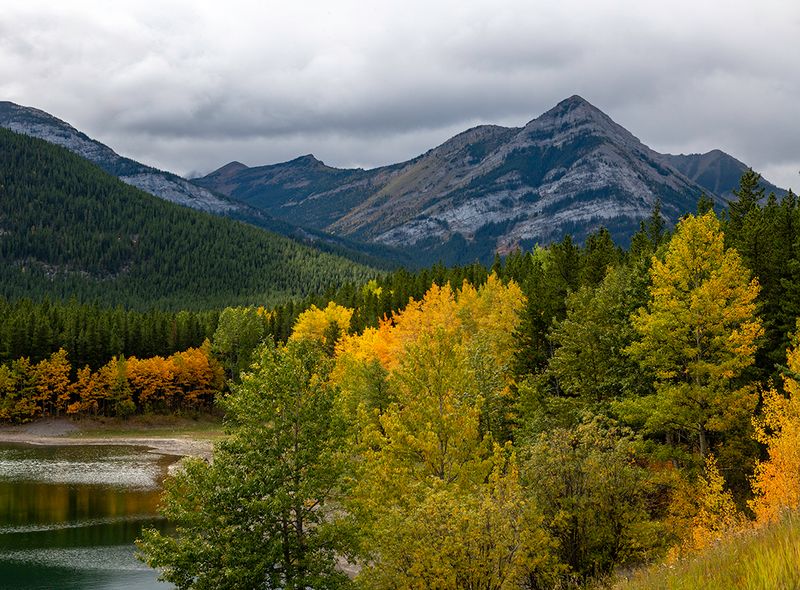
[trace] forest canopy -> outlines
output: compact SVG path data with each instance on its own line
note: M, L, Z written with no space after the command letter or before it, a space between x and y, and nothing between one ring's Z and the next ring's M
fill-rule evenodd
M657 208L624 251L601 228L580 245L570 239L497 259L493 266L434 267L413 273L403 270L344 281L315 295L256 306L235 301L219 311L139 311L41 299L0 299L0 420L25 421L44 416L130 415L134 413L224 412L227 437L217 445L213 463L191 460L167 484L163 511L175 526L174 532L145 531L139 545L144 558L180 588L449 588L534 589L586 584L639 563L690 556L742 531L778 521L800 505L798 379L798 292L800 207L792 192L779 201L759 194L757 174L746 174L729 213L717 214L705 206L668 231Z

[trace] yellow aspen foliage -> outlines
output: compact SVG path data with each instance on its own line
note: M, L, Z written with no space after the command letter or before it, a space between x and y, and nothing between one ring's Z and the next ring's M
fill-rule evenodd
M14 376L10 368L5 365L0 365L0 420L7 421L12 419L13 415L13 400L16 392Z
M510 444L505 449L496 444L492 455L485 465L489 472L481 471L487 481L474 487L464 488L434 478L424 490L411 491L412 498L403 503L383 504L381 517L370 531L373 536L371 547L376 548L375 559L367 563L358 578L359 586L370 589L459 590L466 588L480 588L490 590L510 590L520 588L522 580L534 572L541 577L557 569L550 556L551 541L543 531L540 517L524 497L514 454L510 452Z
M74 415L88 413L95 415L99 412L99 399L101 396L99 386L95 377L90 368L87 366L77 371L76 380L71 384L70 389L71 398L75 400L67 406L66 411L68 415Z
M650 273L650 303L631 318L640 338L627 349L630 355L655 374L656 394L638 402L646 409L647 427L650 431L679 430L694 433L697 437L700 453L704 456L709 452L708 431L723 431L731 421L751 414L757 398L749 390L735 389L731 381L753 363L758 339L764 331L756 314L756 298L759 292L758 280L751 279L736 249L724 249L724 237L719 221L712 212L697 217L689 215L678 224L663 261L654 256Z
M518 316L524 304L524 296L520 287L514 281L505 286L493 272L484 285L477 289L465 281L458 295L458 315L464 330L471 333L487 347L494 360L502 368L516 349L516 340L513 333L519 319Z
M326 332L334 325L340 335L349 332L353 310L339 305L330 301L324 309L320 309L313 305L307 310L301 313L297 319L290 340L300 340L309 339L320 343L326 341Z
M745 520L742 514L738 511L731 492L725 489L725 481L719 470L715 457L710 453L705 460L705 474L699 480L697 490L696 511L691 520L691 528L688 536L684 540L680 547L672 550L671 557L689 554L700 551L722 540L728 535L744 527Z
M410 300L404 310L393 316L393 322L396 333L404 344L412 341L422 334L429 334L442 330L447 333L454 334L460 327L461 323L457 313L456 294L448 283L441 287L434 283L426 293L421 301Z
M390 366L386 338L391 336L391 327L387 320L377 329L368 327L361 335L346 335L339 342L336 349L336 360L331 377L331 382L339 384L339 394L337 400L340 412L347 418L351 425L349 433L354 444L360 444L363 433L370 424L375 425L380 415L394 399L388 381L388 371L386 367Z
M69 391L71 366L67 358L67 352L61 348L58 352L54 353L48 358L41 361L34 367L34 376L36 383L36 401L40 406L42 415L50 415L55 407L56 414L65 410L70 400L70 389Z
M105 415L127 416L135 412L136 406L132 399L132 394L129 379L129 363L123 356L118 357L112 357L112 360L98 370L95 377L98 387L100 412Z
M380 287L375 279L372 279L366 283L362 286L361 291L362 295L365 296L372 295L379 298L384 290Z
M259 306L256 310L256 314L266 320L269 320L275 317L275 312L268 309L263 306Z
M360 454L348 509L361 525L368 562L358 580L364 587L377 589L484 588L499 590L517 587L522 576L539 567L538 552L546 543L546 536L521 491L513 450L493 443L505 417L494 415L511 379L510 363L514 350L511 338L524 300L516 284L505 285L494 276L478 290L466 283L456 292L449 285L432 287L420 301L410 301L403 311L360 335L347 336L339 343L332 380L340 389L339 404L358 431L355 437Z
M414 355L419 355L419 343L433 345L436 341L443 342L442 347L460 366L453 375L460 374L459 394L474 404L481 400L481 427L483 431L507 430L514 418L510 411L514 401L510 399L511 363L515 347L514 334L524 302L522 291L514 282L503 284L494 274L478 289L465 282L457 292L448 285L433 285L420 301L411 300L405 308L382 322L377 329L366 329L362 335L345 336L337 345L337 361L332 378L340 387L348 414L355 417L362 403L362 415L371 415L378 408L382 411L393 399L396 379L392 379ZM433 355L419 364L427 370L439 358Z
M523 493L515 454L509 452L511 443L507 443L506 450L495 444L492 470L487 483L481 487L479 493L460 498L458 504L450 511L456 533L455 540L449 547L448 556L455 565L456 588L481 588L499 590L518 587L522 577L534 574L547 579L546 573L558 569L551 560L549 549L553 542L543 532L540 517Z
M0 419L22 422L26 422L41 416L41 406L36 401L37 391L35 377L35 367L26 356L13 361L10 365L0 365L0 415Z
M757 440L767 446L768 459L757 465L751 482L754 496L750 506L756 516L758 525L778 520L782 513L800 507L800 384L794 376L800 374L800 346L795 345L787 354L787 367L790 375L784 376L784 388L786 396L771 388L764 393L763 416L754 421Z

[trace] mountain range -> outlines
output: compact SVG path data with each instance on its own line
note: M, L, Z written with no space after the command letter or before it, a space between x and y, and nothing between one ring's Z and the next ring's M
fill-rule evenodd
M363 262L391 259L396 263L425 264L438 260L453 263L490 260L494 254L551 242L569 233L579 240L601 226L608 228L618 243L625 243L660 200L663 215L670 224L694 208L703 192L720 208L726 205L747 165L717 149L705 154L675 155L657 153L582 97L572 96L522 127L480 126L465 131L412 160L368 170L333 168L309 154L284 163L252 167L234 161L203 177L190 180L127 159L45 112L9 103L0 103L0 126L57 143L100 165L104 170L156 196L205 211L235 217L300 240L337 249ZM781 190L765 181L767 192Z
M15 132L34 137L65 148L95 164L108 173L128 184L162 199L191 208L239 220L294 239L323 251L344 256L359 263L377 267L391 266L395 263L406 263L406 257L403 253L382 245L360 244L346 238L334 236L311 228L302 228L286 220L274 218L263 211L194 183L175 174L142 164L132 159L121 156L105 144L91 138L68 123L44 111L6 101L0 101L0 126Z
M249 168L235 161L194 182L276 216L338 235L409 249L452 262L490 258L496 250L501 253L559 239L569 232L579 240L602 225L609 229L616 240L623 243L638 229L640 221L650 213L658 200L669 223L692 210L703 192L724 208L747 165L718 150L703 154L674 156L655 152L601 111L579 96L570 97L520 129L488 125L471 128L411 161L370 170L330 168L309 154L286 163ZM766 182L766 190L780 190Z

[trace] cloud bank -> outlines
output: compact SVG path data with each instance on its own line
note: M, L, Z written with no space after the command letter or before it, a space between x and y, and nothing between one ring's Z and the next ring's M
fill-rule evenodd
M800 51L800 4L783 0L649 3L638 1L486 1L414 0L378 2L206 2L142 0L135 2L8 0L0 13L0 98L49 111L129 157L183 174L206 172L235 159L256 166L312 153L330 165L371 167L409 159L476 123L523 125L569 95L580 94L659 152L686 153L720 148L753 166L778 185L800 188Z

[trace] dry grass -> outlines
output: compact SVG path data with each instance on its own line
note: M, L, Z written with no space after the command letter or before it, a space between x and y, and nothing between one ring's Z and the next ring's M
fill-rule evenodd
M779 523L759 529L748 530L729 539L696 556L672 564L655 566L634 572L628 578L611 585L614 590L687 590L692 589L715 590L787 590L800 589L800 513L788 515Z

